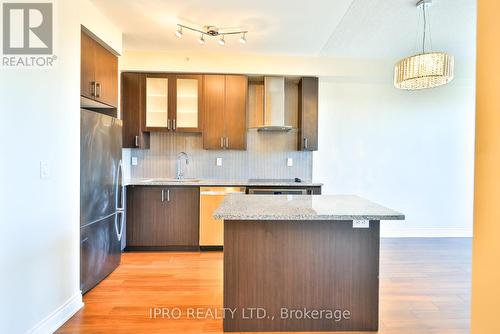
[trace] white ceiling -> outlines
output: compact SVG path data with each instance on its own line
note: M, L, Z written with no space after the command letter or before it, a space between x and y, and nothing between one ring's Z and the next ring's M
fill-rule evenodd
M419 50L421 34L421 14L415 6L416 0L311 0L307 1L275 0L178 0L174 1L156 0L91 0L95 5L124 32L124 50L145 50L235 52L247 53L362 58L397 59ZM475 59L475 22L476 0L434 0L434 5L430 8L433 49L448 51L458 58ZM249 30L247 45L240 44L237 36L226 37L226 47L219 46L215 39L206 38L207 43L201 47L196 41L198 35L193 32L185 31L183 39L177 39L174 34L177 22L199 25L216 25L222 27L241 27Z

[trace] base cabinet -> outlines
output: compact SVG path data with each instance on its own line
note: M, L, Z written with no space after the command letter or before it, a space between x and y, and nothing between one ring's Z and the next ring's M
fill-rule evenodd
M126 237L128 250L167 250L171 249L182 250L194 249L199 247L199 187L128 186L127 191L127 220Z

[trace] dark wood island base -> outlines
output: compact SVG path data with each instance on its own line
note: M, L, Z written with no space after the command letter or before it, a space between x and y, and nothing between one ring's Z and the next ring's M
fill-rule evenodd
M379 248L380 220L370 220L369 228L353 228L353 220L332 221L325 220L224 220L224 308L235 312L225 312L223 331L378 331L379 269Z

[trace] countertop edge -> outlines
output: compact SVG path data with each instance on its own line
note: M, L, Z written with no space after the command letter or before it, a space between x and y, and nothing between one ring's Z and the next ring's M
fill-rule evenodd
M222 214L214 214L213 217L220 220L237 221L245 220L252 221L341 221L364 220L376 221L385 220L405 220L405 215L389 215L385 216L365 215L316 215L312 216L302 215L291 215L284 217L278 217L269 215L253 216L236 215Z
M257 182L242 181L208 180L204 180L193 182L187 181L183 182L171 181L149 181L129 180L125 180L124 186L198 186L202 187L209 186L233 187L264 186L268 186L277 187L281 186L288 187L321 187L325 184L322 183L310 182Z

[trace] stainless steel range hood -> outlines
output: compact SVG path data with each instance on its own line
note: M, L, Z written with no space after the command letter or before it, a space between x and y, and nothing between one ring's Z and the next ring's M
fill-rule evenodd
M264 79L264 93L263 124L257 127L258 131L290 131L293 127L293 126L286 124L285 109L285 77L281 76L266 76Z

